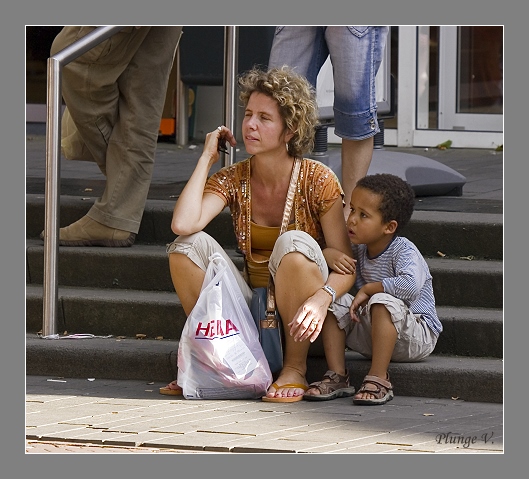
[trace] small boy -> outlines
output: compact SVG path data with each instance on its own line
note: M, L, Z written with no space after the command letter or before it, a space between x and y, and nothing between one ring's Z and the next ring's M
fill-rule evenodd
M351 211L347 220L348 233L352 243L357 275L355 285L357 293L350 307L350 314L354 326L345 339L347 346L372 360L370 369L357 393L353 397L353 403L363 405L381 405L392 399L394 395L388 372L389 361L402 362L412 362L421 360L431 354L435 347L442 325L437 316L431 276L428 266L421 253L411 241L398 234L410 220L414 207L414 192L410 185L399 177L389 174L376 174L367 176L358 181L351 195L350 205Z

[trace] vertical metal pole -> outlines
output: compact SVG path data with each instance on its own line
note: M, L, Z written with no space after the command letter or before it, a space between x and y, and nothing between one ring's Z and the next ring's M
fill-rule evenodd
M225 26L225 33L224 78L224 124L235 134L235 126L236 117L235 113L236 105L236 84L238 52L237 50L238 38L238 26ZM229 155L223 154L224 158L223 166L228 166L232 164L236 161L235 156L235 148L227 144Z
M57 333L58 285L57 269L59 224L60 158L60 144L61 132L60 115L62 95L61 62L52 57L48 59L47 68L48 81L47 102L46 147L45 219L45 223L43 301L43 336L49 336Z
M43 336L51 336L57 334L58 287L58 259L60 199L60 157L62 93L62 67L122 29L124 26L103 26L96 29L48 59L47 68L47 111L46 134L46 168L45 191L44 265L43 298Z
M176 71L176 114L177 132L176 136L178 146L184 146L187 144L189 135L188 130L188 99L187 88L181 80L180 54L180 50L177 46L176 56L175 61L177 62Z
M175 137L176 143L180 146L184 146L187 144L189 135L188 130L188 89L181 80L180 49L180 42L184 32L181 31L176 47L174 63L176 63L176 80L175 103L175 116L176 124Z

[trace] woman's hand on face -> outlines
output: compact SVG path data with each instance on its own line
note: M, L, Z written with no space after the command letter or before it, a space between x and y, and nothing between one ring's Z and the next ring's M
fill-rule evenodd
M237 142L234 137L232 132L225 126L220 126L213 131L207 134L206 137L203 151L203 155L206 154L212 159L214 164L219 159L221 151L227 153L226 145L228 142L231 146L235 146Z
M308 339L310 342L314 342L319 335L328 312L329 302L327 299L330 295L322 290L320 290L305 301L298 310L293 320L288 325L290 328L290 335L297 341L303 341Z

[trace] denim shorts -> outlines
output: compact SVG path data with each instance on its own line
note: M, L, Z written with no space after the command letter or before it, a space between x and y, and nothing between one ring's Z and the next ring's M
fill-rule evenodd
M334 89L334 116L335 134L343 139L360 140L371 137L380 131L376 111L375 77L383 58L389 27L385 26L277 26L269 59L269 67L291 66L299 73L303 74L315 87L318 73L329 55L333 67Z
M391 314L391 318L397 332L397 339L391 359L394 362L410 362L419 361L430 355L433 351L437 341L437 337L419 314L414 314L405 304L402 300L386 293L377 293L370 298L366 306L360 310L359 323L353 323L352 329L346 337L346 346L368 358L372 357L371 334L371 322L370 309L373 304L383 304Z
M205 232L199 232L188 236L180 236L167 246L167 254L180 253L185 255L204 271L206 271L210 256L214 253L220 253L225 259L234 275L234 276L249 306L252 298L252 290L245 280L242 273L228 256L221 246L215 239ZM301 231L296 230L283 233L276 242L269 261L269 269L273 278L283 257L290 252L299 252L318 265L324 282L328 279L329 273L321 248L315 240L308 234ZM353 297L349 294L345 294L334 302L331 307L341 329L346 329L346 334L351 326L349 307Z

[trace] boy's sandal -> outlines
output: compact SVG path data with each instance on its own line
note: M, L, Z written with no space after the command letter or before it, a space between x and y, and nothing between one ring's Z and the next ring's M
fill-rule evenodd
M345 375L339 375L333 371L328 370L321 381L314 382L309 385L309 390L313 388L318 390L320 394L309 394L306 392L303 396L304 400L315 401L323 401L335 399L335 398L352 396L355 392L355 388L349 385L349 375L347 371Z
M353 399L353 403L357 405L381 405L386 403L394 397L393 387L389 379L389 374L387 377L387 381L376 376L366 375L364 379L361 387ZM368 399L363 399L355 397L363 393L367 393L376 397ZM365 387L369 384L370 384L376 387L373 389Z

